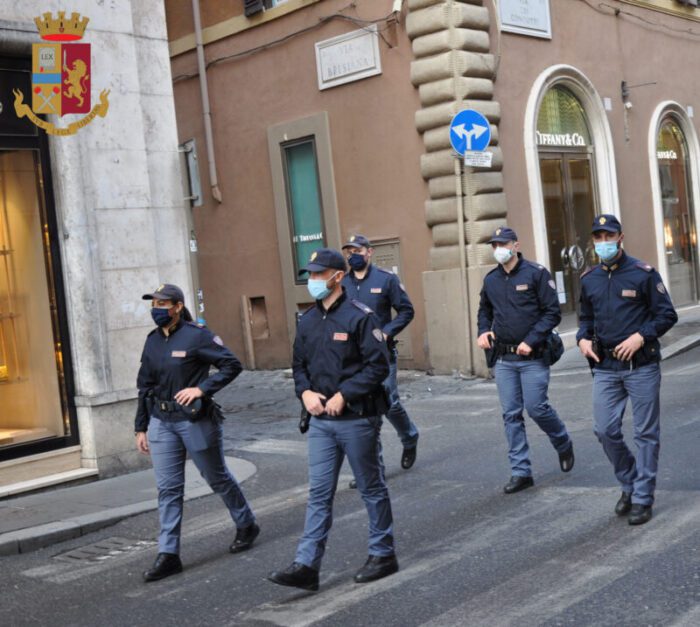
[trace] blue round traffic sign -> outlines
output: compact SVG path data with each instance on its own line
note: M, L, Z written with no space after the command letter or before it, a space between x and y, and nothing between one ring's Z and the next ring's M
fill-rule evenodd
M450 138L451 144L455 151L461 155L468 151L484 151L489 144L491 137L491 133L489 123L485 116L475 110L468 109L459 112L454 116L450 125Z

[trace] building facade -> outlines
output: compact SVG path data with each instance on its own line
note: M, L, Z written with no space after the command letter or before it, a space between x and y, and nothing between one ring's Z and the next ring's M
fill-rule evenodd
M493 266L488 236L506 221L519 233L525 255L551 269L564 315L561 332L574 330L581 274L595 259L589 233L593 215L604 211L621 217L627 250L658 267L678 307L698 303L698 138L694 112L698 97L693 64L682 61L700 47L700 10L691 2L675 0L612 0L603 4L584 0L360 0L350 5L342 0L256 0L222 3L200 0L200 29L187 2L166 4L179 138L197 145L202 180L215 171L222 196L218 200L206 188L194 219L208 319L245 358L250 367L287 366L296 312L310 302L295 272L308 251L321 244L337 246L352 232L361 232L377 243L378 263L398 272L417 307L416 320L401 336L403 366L485 373L482 355L475 347L475 315L482 278ZM464 167L450 146L451 117L464 108L479 109L491 123L491 168ZM210 112L203 117L202 77L208 89ZM206 142L203 118L212 121L212 141Z
M185 200L178 148L163 3L159 0L117 1L109 3L76 2L70 7L53 0L20 2L2 1L0 28L0 406L0 496L95 475L106 476L142 465L134 446L135 381L143 341L153 325L141 295L166 281L182 284L190 298L194 296L188 240L189 203ZM38 16L54 34L72 31L71 22L90 19L80 41L92 45L87 57L92 105L101 103L107 89L108 111L71 135L49 135L16 111L17 91L28 101L43 96L49 108L42 121L63 129L85 117L74 113L60 118L56 107L64 76L54 80L56 99L39 84L49 83L67 69L70 47L57 54L53 43L41 39L35 20ZM44 42L40 57L33 58L32 45ZM85 98L85 83L81 81L75 91Z

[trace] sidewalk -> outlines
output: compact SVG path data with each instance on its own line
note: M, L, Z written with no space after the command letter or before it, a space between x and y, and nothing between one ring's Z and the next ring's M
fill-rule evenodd
M82 485L55 489L27 496L0 501L0 556L29 552L59 542L84 535L116 523L125 518L157 509L157 493L153 469L149 469ZM190 460L186 466L185 501L213 493ZM251 462L227 456L226 462L240 484L255 474L256 468Z
M692 306L678 311L679 321L673 328L660 339L663 360L666 360L700 345L700 306ZM588 370L588 366L575 343L575 333L572 332L562 336L566 347L564 355L552 368L553 373L564 371L579 370Z

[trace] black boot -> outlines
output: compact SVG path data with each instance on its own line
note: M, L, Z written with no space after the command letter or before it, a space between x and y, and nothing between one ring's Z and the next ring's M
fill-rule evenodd
M181 573L183 569L179 555L167 553L159 553L151 569L144 572L143 577L145 582L150 582L162 579L174 574Z
M406 470L410 469L414 464L416 459L417 453L417 446L410 448L404 448L403 451L401 461L401 467Z
M370 555L365 564L355 575L354 580L357 583L364 583L377 580L395 573L400 569L395 555L385 556L376 556Z
M295 562L283 571L275 571L268 575L268 580L280 585L288 586L313 591L319 590L319 572L305 565Z
M628 519L628 523L631 525L642 525L652 519L652 505L647 506L639 504L632 504Z
M234 540L228 549L232 553L237 553L251 548L255 539L256 539L260 532L260 528L255 522L245 527L238 529Z
M559 456L560 467L563 472L569 472L573 469L575 460L573 446L572 442L568 449L564 453L560 453Z
M504 488L504 492L507 494L512 494L533 486L535 482L531 476L527 477L521 476L512 476L508 484Z
M615 507L615 511L616 515L620 516L624 516L628 514L632 506L631 501L631 493L622 492L621 496L617 503Z

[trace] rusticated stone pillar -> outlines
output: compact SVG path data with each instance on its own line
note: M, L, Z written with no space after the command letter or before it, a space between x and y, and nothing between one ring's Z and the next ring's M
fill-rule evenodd
M432 231L433 243L430 253L430 271L424 274L429 341L432 366L438 371L458 370L487 374L482 354L474 345L476 308L483 275L493 264L488 237L496 227L504 222L507 210L502 175L503 158L498 142L499 103L493 100L495 58L490 52L489 29L491 16L481 0L408 0L407 33L411 39L415 59L411 65L411 81L418 89L422 108L415 114L416 129L423 135L425 151L421 158L421 171L429 186L429 197L425 205L426 222ZM489 149L493 154L492 166L489 170L473 169L464 174L460 186L455 173L455 156L450 144L449 125L455 113L468 108L479 110L490 121L492 137ZM460 210L464 213L466 271L460 269L460 259L458 223ZM469 316L465 311L460 294L467 289ZM462 286L462 272L466 272L467 285Z

